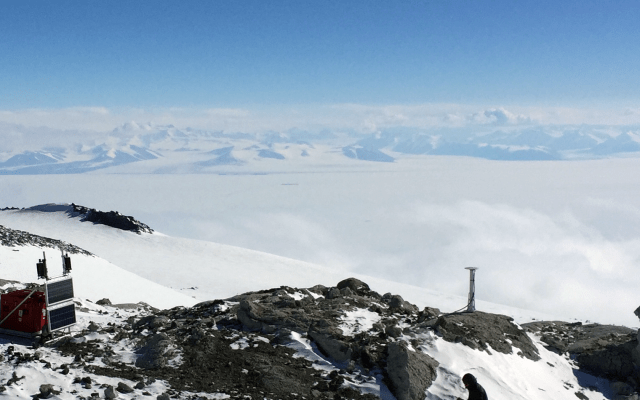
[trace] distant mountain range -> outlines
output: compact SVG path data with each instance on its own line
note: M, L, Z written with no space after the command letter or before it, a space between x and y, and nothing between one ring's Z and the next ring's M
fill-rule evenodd
M119 127L104 137L104 143L60 143L55 148L49 147L26 151L6 150L0 153L0 174L74 174L123 166L117 172L162 173L248 173L267 164L273 167L301 168L369 162L394 162L408 156L467 156L493 160L526 161L587 159L636 155L640 154L640 136L635 129L619 128L613 131L609 128L587 127L539 127L507 131L499 130L481 134L451 129L428 131L411 128L394 128L366 135L349 132L324 132L314 134L299 130L253 134L245 133L229 133L177 128L171 125L163 126L141 125L132 122Z

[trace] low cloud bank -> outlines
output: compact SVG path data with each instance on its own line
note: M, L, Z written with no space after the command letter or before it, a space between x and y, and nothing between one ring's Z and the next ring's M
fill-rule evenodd
M609 238L596 225L580 220L569 211L555 215L502 204L491 204L474 201L462 201L452 204L416 204L408 209L387 206L374 222L358 222L352 215L338 221L339 215L316 216L285 213L258 213L231 220L192 221L195 235L225 242L411 284L447 293L465 295L468 289L468 274L464 267L477 267L477 295L479 299L521 308L536 310L561 317L637 326L638 322L632 311L640 305L637 289L640 285L640 277L635 273L640 257L640 237ZM607 213L601 213L600 218L607 220ZM628 215L632 220L639 220L638 216Z
M143 124L165 125L172 124L178 127L233 132L244 132L251 133L297 129L320 131L327 129L336 130L348 130L361 133L373 133L377 131L392 128L440 129L469 127L479 129L499 126L503 127L547 125L640 125L640 112L634 108L596 108L519 106L515 105L481 105L428 103L408 105L328 104L310 105L283 105L207 108L131 108L75 107L55 109L32 109L0 110L0 128L6 130L8 126L55 131L76 131L109 132L133 120Z

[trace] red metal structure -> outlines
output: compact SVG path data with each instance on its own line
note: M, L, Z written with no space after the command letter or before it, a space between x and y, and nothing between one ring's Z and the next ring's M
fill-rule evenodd
M40 291L36 291L32 294L32 290L19 290L0 295L0 321L4 321L0 328L31 334L40 333L47 324L47 315L45 293Z
M55 278L49 278L47 270L46 259L43 251L43 259L39 260L37 264L38 279L45 279L44 285L28 290L18 290L0 295L0 334L30 337L50 338L53 332L69 328L76 323L73 286L73 282L69 274L71 270L71 262L69 256L64 254L61 249L61 254L63 266L63 275Z

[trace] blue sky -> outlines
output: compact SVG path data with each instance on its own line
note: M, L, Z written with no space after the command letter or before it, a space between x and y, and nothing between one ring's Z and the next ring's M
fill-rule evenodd
M441 103L540 106L637 106L640 99L640 29L640 5L632 1L601 2L581 1L320 1L106 1L4 1L0 7L0 109L87 107L251 107L269 105L367 104L372 105Z

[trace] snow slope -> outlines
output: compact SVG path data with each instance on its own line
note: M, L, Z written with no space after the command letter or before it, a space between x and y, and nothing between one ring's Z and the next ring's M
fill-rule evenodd
M168 308L178 305L190 306L198 302L193 298L146 279L119 267L101 258L79 254L71 255L72 261L72 275L74 282L74 291L75 297L95 301L108 297L114 304L121 303L136 303L142 301L146 302L158 308ZM49 273L50 277L60 276L62 272L60 252L55 249L30 246L8 247L0 246L0 278L22 282L35 282L37 277L35 265L37 261L43 257L43 250L46 255Z
M73 256L74 272L105 270L101 273L110 279L95 279L92 284L87 279L74 285L79 288L83 282L91 286L85 290L91 300L111 296L104 292L115 287L114 294L127 292L126 301L144 301L156 307L193 304L193 298L201 301L226 298L249 291L282 286L309 287L318 284L334 286L343 279L354 276L368 283L373 290L383 293L401 294L405 299L421 307L439 307L443 312L456 310L466 305L466 293L447 295L428 289L335 269L260 252L216 243L172 237L157 233L140 235L71 218L60 205L46 205L29 209L0 211L0 225L71 243L95 254L99 259ZM9 252L5 249L4 254L12 254L12 268L1 268L5 279L35 280L35 263L42 255L37 251ZM509 315L522 322L538 319L558 319L549 315L481 301L476 301L477 307L485 311ZM170 288L185 294L180 297L162 295L159 286ZM138 284L134 277L151 281L158 286ZM137 297L128 291L140 292ZM152 291L159 295L146 295ZM150 288L142 294L143 287Z

